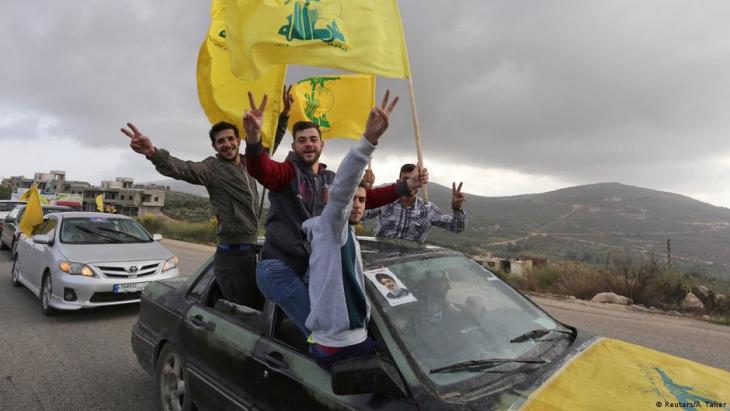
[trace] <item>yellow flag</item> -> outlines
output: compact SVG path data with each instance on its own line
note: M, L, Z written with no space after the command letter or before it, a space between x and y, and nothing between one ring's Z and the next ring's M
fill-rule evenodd
M207 35L200 48L197 65L197 78L199 101L212 125L223 120L237 126L242 135L242 116L245 110L249 108L248 91L253 92L258 104L265 93L269 98L264 115L264 123L262 129L262 141L265 146L271 147L275 134L278 120L278 116L281 111L281 96L286 76L286 66L276 66L256 81L243 81L234 76L231 72L228 54L226 48L227 41L225 27L225 0L213 0L211 6L211 24Z
M98 212L103 212L104 210L103 198L103 194L100 194L96 196L95 200Z
M710 403L730 403L730 373L726 371L622 341L610 339L601 339L574 358L530 396L520 411L574 411L592 409L639 410L653 410L663 408L705 409ZM686 408L675 404L689 402L702 404L696 407Z
M317 123L320 127L323 139L334 138L348 138L359 139L363 134L368 115L374 105L375 77L370 75L333 75L313 77L300 81L292 87L292 93L294 97L294 103L291 109L289 124L290 128L298 121L311 121Z
M19 226L20 231L27 236L30 236L34 227L42 223L43 223L43 213L41 203L40 194L39 194L36 186L34 185L23 194L27 201L27 203L22 217Z
M337 0L227 0L226 28L232 72L239 78L249 80L258 78L274 66L286 64L297 64L345 69L350 71L394 78L410 78L410 71L398 4L397 0L375 0L359 1Z

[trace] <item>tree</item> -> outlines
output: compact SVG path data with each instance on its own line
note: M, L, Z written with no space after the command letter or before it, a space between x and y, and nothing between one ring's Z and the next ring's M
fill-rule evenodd
M10 186L4 185L0 185L0 200L7 200L11 199L12 189Z

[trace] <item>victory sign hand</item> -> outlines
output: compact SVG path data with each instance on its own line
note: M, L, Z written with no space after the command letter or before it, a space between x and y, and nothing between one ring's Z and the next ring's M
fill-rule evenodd
M288 116L292 105L294 101L294 97L291 93L292 85L287 86L289 87L284 87L282 94L283 108L281 114Z
M458 186L453 181L452 186L452 209L461 209L462 205L465 201L465 195L461 191L463 183L462 181Z
M131 139L130 143L130 147L136 152L144 155L149 157L157 150L152 144L149 138L141 133L136 127L135 125L128 121L127 125L130 129L122 128L119 130L126 135Z
M268 98L267 94L263 96L261 104L257 107L253 95L249 90L248 94L250 109L245 111L243 117L243 126L247 136L247 143L252 144L258 143L260 139L263 122L264 112Z
M389 116L395 107L399 99L397 95L389 105L388 104L390 91L388 89L385 94L380 107L374 107L371 111L367 121L364 134L366 138L371 144L375 145L388 127L389 123Z

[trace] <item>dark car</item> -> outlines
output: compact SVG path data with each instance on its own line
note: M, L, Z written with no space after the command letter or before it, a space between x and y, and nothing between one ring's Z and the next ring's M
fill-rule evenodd
M26 207L25 203L14 207L6 216L0 232L0 249L4 249L9 248L11 251L11 258L14 258L14 251L16 243L20 233L18 226L24 213ZM72 207L53 205L42 205L43 214L46 215L53 213L60 212L73 211Z
M306 339L276 305L268 301L261 308L236 305L223 300L214 278L211 258L193 276L151 283L143 292L139 320L133 327L132 346L142 367L154 376L162 409L190 409L193 404L199 409L292 409L309 410L332 409L398 410L435 409L503 409L522 402L567 360L596 339L556 321L528 299L472 260L455 251L429 246L413 246L362 238L361 245L366 273L367 293L372 306L369 330L378 347L378 356L341 361L334 366L331 374L317 366L308 353ZM399 301L389 301L388 289L380 287L372 277L386 271L410 292Z

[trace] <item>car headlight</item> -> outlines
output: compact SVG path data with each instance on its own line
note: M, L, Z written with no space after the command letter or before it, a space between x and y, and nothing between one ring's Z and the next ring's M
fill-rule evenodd
M59 263L59 269L64 272L73 275L80 275L90 277L95 277L93 270L87 265L79 263L68 262L64 261L64 262Z
M178 263L178 257L174 256L165 261L162 271L163 272L165 272L177 267Z

